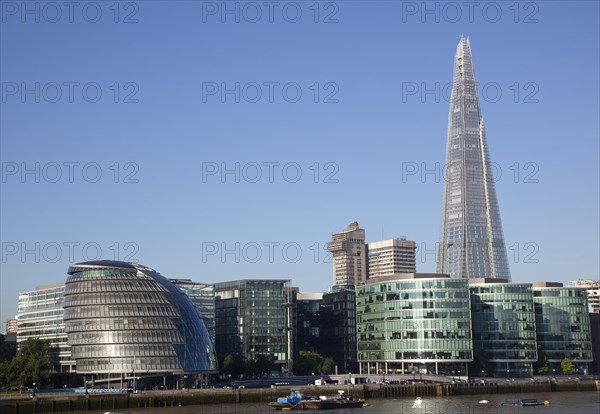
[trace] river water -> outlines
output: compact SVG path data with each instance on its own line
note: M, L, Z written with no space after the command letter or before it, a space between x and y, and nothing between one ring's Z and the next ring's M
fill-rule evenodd
M588 392L567 392L519 394L510 395L502 394L477 395L444 397L425 397L420 400L410 398L393 400L373 399L366 401L370 405L361 409L352 409L329 411L309 411L313 413L360 414L462 414L555 414L600 414L600 392L592 391ZM251 414L276 413L264 403L240 404L204 405L182 407L109 411L110 414ZM511 407L499 405L507 399L535 398L540 401L549 400L551 405L524 407ZM488 403L479 403L486 399Z

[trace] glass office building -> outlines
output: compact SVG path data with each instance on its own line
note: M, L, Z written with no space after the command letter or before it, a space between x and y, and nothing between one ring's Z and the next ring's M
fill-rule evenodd
M468 279L451 279L448 275L436 274L402 274L376 279L356 288L356 297L358 350L358 360L361 374L396 374L429 373L462 376L467 375L467 363L472 361L473 357Z
M113 261L93 261L73 265L69 268L64 295L64 314L65 328L78 374L124 374L134 372L175 374L213 372L217 369L213 346L205 326L190 299L167 279L156 271L138 264Z
M565 357L573 363L574 373L587 374L588 364L593 361L590 321L588 309L587 289L579 287L565 287L560 283L539 282L541 283L533 283L533 301L535 305L535 313L537 329L537 337L538 349L547 356L549 370L553 373L561 373L560 364Z
M275 357L283 372L291 372L292 356L292 340L291 289L289 280L252 279L218 283L214 284L215 298L215 316L216 347L219 359L229 355L240 355L254 361L259 355Z
M584 287L587 291L588 297L588 301L589 313L593 313L600 314L600 280L584 279L580 279L575 281L570 281L568 285L571 287Z
M442 214L437 272L449 274L454 278L502 278L511 280L495 188L495 180L489 155L483 119L480 110L469 38L461 37L456 51L454 63L454 76L449 111Z
M301 292L294 292L293 308L294 320L294 355L297 355L301 351L322 352L321 346L323 342L322 329L322 309L323 293Z
M589 365L589 374L600 375L600 313L589 313L590 322L590 326L592 347L592 355L593 361Z
M75 371L75 362L71 356L71 348L67 342L67 336L63 319L63 310L65 282L54 283L54 284L39 286L32 291L19 293L18 302L17 327L17 344L32 338L50 341L50 358L54 372L62 373Z
M536 327L532 288L530 283L510 283L505 279L473 279L470 286L474 357L473 376L520 378L533 376L533 363L537 362L536 341Z
M356 314L356 298L354 285L333 285L330 292L324 293L321 308L321 332L322 344L321 351L324 356L329 356L333 358L338 368L338 373L354 373L358 372L357 353Z
M196 308L208 331L213 345L215 342L215 304L214 285L204 283L194 282L189 279L170 279L170 281L189 297Z

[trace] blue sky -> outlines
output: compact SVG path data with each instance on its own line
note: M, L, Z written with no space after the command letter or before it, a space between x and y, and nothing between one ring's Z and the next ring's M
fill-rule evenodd
M331 266L324 249L331 234L357 219L371 241L403 235L418 242L417 270L435 272L435 249L439 231L448 107L445 90L452 78L453 56L461 33L470 37L492 162L500 172L496 184L513 281L599 278L599 2L478 2L469 16L469 2L403 2L399 1L273 2L271 10L261 2L227 2L228 15L222 2L160 1L115 2L76 2L73 10L32 1L26 14L21 2L1 1L0 73L2 88L0 121L2 174L1 206L0 321L15 315L18 292L64 279L69 263L98 258L135 260L168 276L213 282L242 278L289 278L304 291L324 291L331 283Z

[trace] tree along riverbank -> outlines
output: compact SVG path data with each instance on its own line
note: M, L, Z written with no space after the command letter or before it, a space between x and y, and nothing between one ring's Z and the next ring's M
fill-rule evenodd
M0 399L0 412L4 414L23 414L83 411L187 406L207 404L223 404L266 403L289 393L290 388L295 389L301 388L305 395L337 395L338 390L343 390L356 398L371 399L395 399L400 398L445 396L479 394L504 394L577 391L600 391L600 381L586 380L549 381L439 384L383 384L339 385L335 384L323 386L281 387L265 389L204 389L181 391L152 391L139 394L61 395L43 395Z

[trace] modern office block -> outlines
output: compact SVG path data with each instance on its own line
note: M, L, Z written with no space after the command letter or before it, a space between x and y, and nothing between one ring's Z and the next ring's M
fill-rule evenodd
M590 313L590 324L592 347L592 355L593 361L589 364L590 370L589 374L600 375L600 313Z
M367 263L365 239L365 231L359 227L358 222L353 222L344 230L338 233L332 234L332 240L328 245L328 251L332 253L333 269L333 284L345 286L350 285L357 285L366 281L367 277Z
M385 240L367 244L368 269L368 279L379 277L390 276L400 273L416 273L416 257L415 259L416 243L407 239L403 238L395 238L397 239Z
M323 293L323 300L321 308L321 330L322 342L321 353L325 356L332 357L338 368L338 373L358 373L357 352L356 321L356 302L355 289L354 285L334 285L329 292Z
M469 299L468 279L451 279L448 275L438 274L399 274L392 276L370 280L364 285L357 287L356 296L358 351L358 359L361 374L396 374L429 373L462 376L467 375L467 364L473 360L470 304Z
M473 375L480 375L489 377L530 378L533 374L533 364L537 361L536 338L536 324L532 288L530 283L510 283L505 279L472 279L470 286L474 357L477 363Z
M0 343L3 342L2 347L0 347L0 362L5 361L9 361L16 355L17 349L17 344L16 333L7 333L5 334L0 334Z
M292 365L292 342L291 289L289 280L251 279L217 283L214 286L216 301L215 305L216 347L219 359L229 355L240 355L254 361L259 355L275 357L277 363L281 365L282 372L288 372Z
M600 280L582 279L577 280L568 282L570 287L581 287L587 289L589 312L594 313L600 314Z
M321 346L323 341L322 332L322 313L323 293L303 292L298 292L295 296L295 316L294 355L301 351L322 352Z
M202 320L190 299L166 278L154 270L135 263L102 260L75 264L69 268L64 295L64 314L65 328L78 374L119 374L122 379L124 375L144 373L178 374L215 372L217 368L212 342Z
M495 188L494 180L487 143L483 119L480 110L469 38L461 37L454 60L454 74L449 113L442 213L437 269L438 273L446 273L455 278L501 278L510 280L510 275Z
M593 361L591 331L587 297L587 292L585 288L571 287L563 287L562 283L539 282L533 284L533 299L535 306L537 338L538 348L547 358L549 366L553 373L560 373L560 362L565 358L569 359L577 373L586 375L589 363Z
M65 283L60 282L52 284L39 286L32 291L20 293L18 300L17 327L17 345L30 338L49 340L51 349L50 358L55 373L73 372L75 368L75 362L72 356L71 347L68 343L63 320L63 311Z

